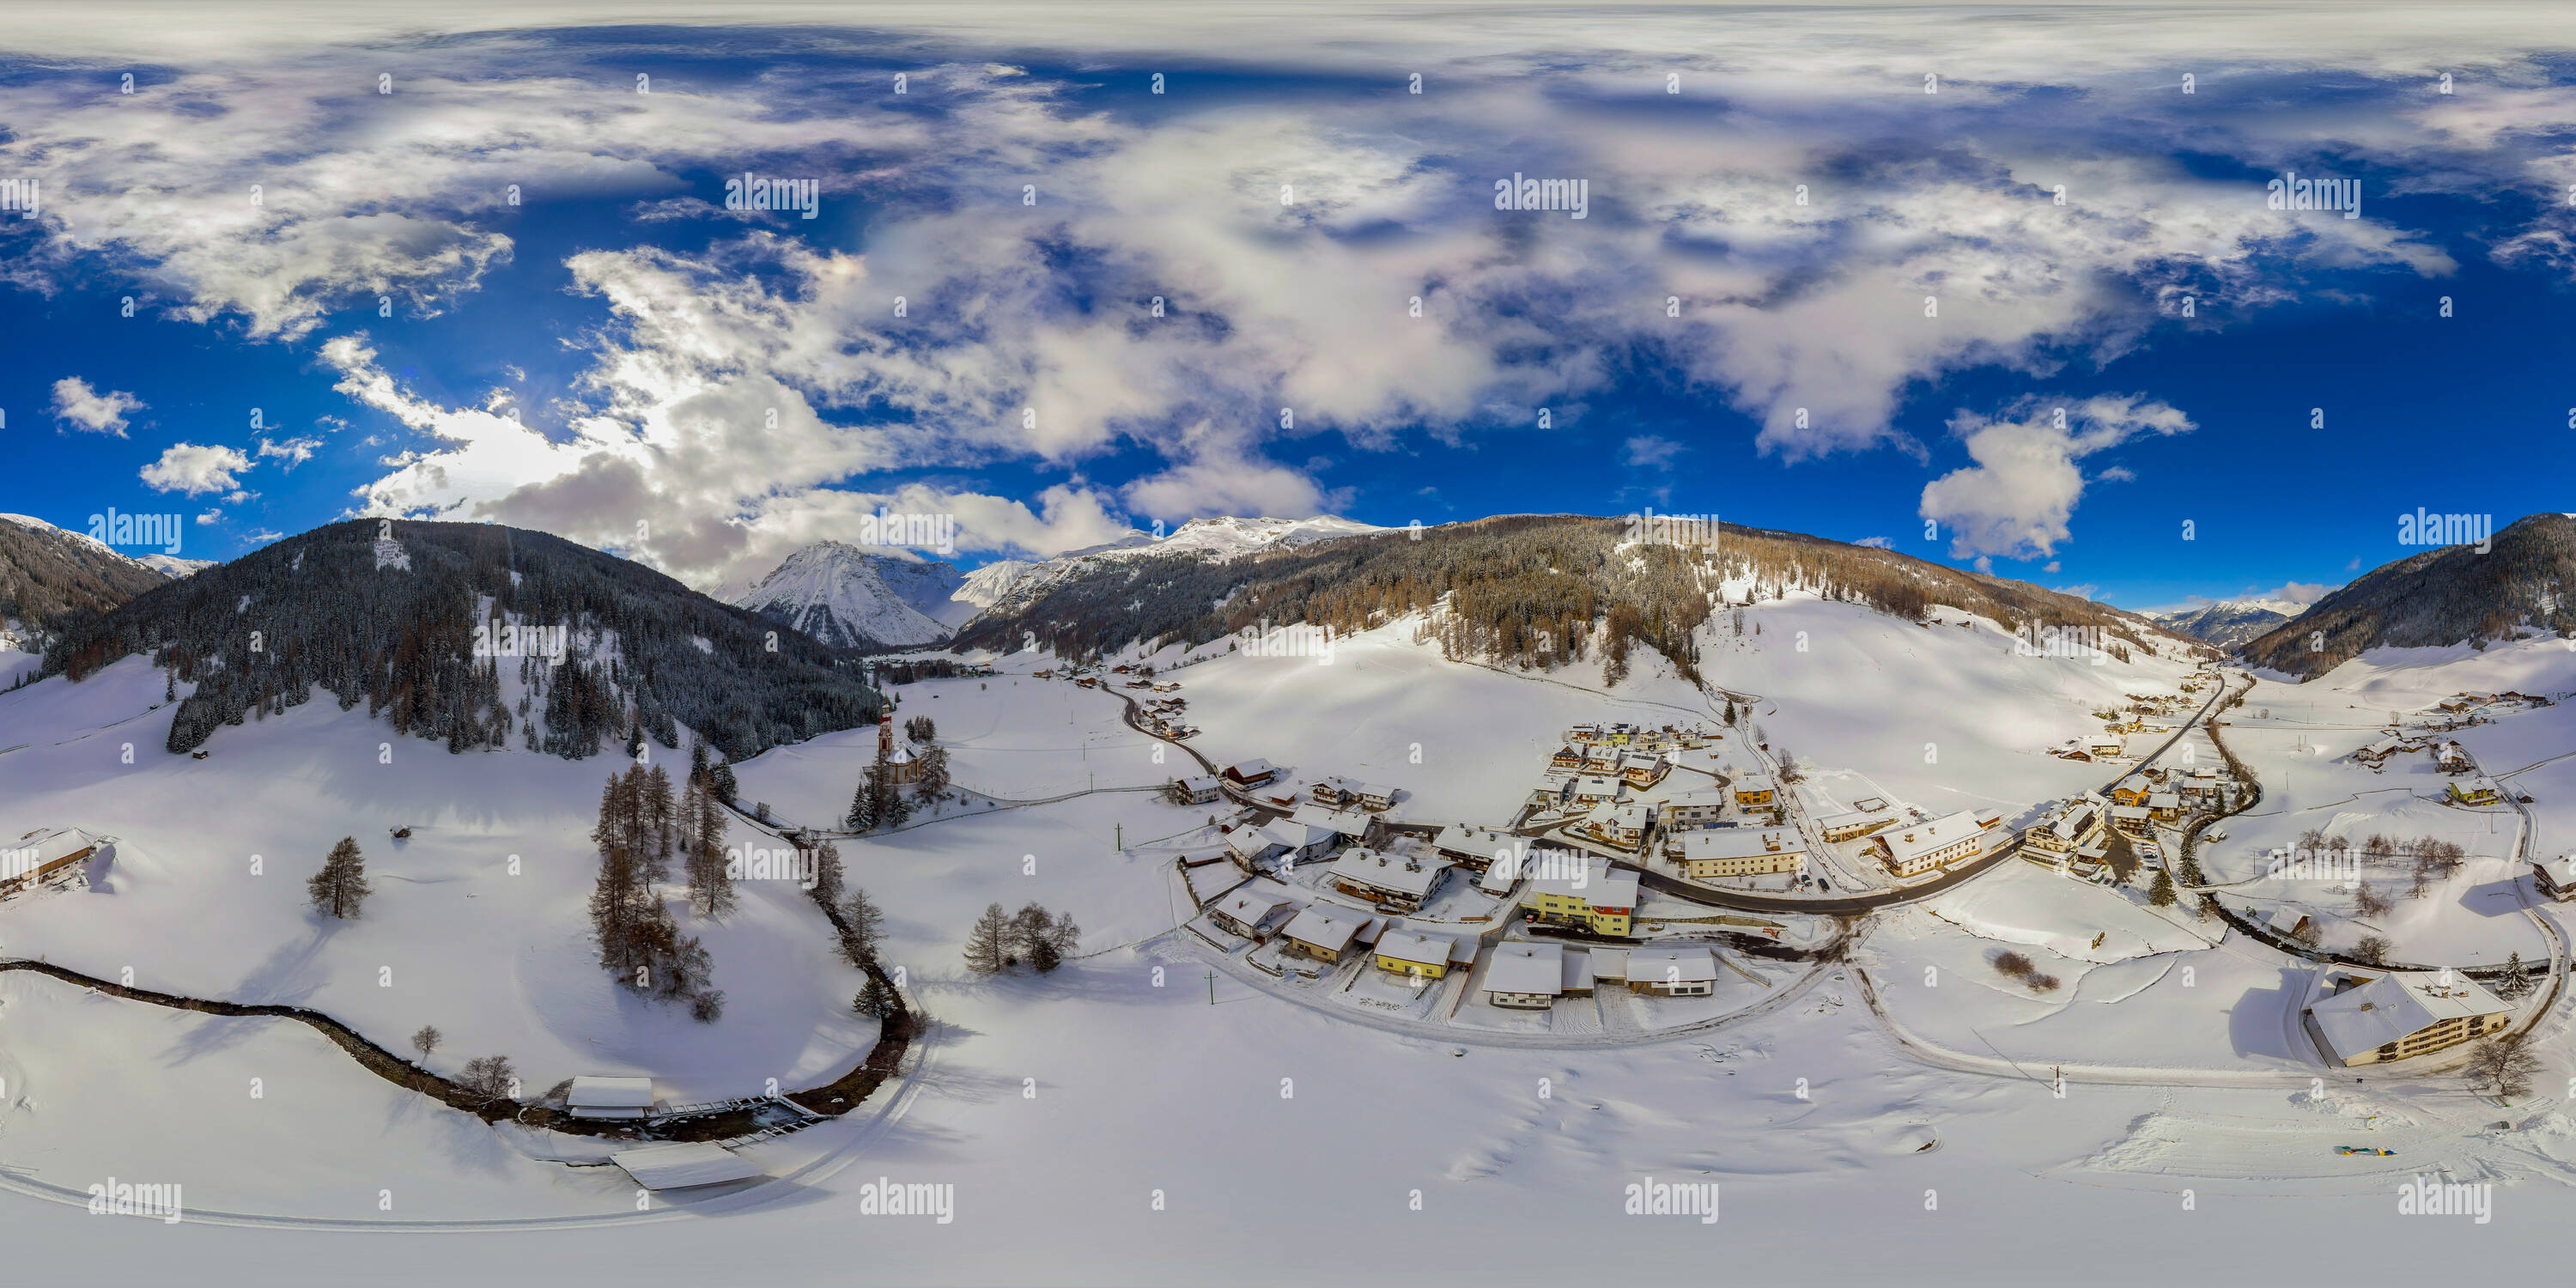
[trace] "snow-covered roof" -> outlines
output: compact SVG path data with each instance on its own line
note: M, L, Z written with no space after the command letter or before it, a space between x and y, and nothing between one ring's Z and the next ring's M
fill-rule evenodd
M1176 780L1178 786L1184 790L1193 793L1214 791L1218 789L1218 780L1215 776L1202 775L1182 778Z
M1607 859L1588 855L1587 868L1580 885L1572 876L1552 876L1532 879L1531 893L1582 899L1594 907L1635 907L1639 876L1635 872L1610 869Z
M2134 773L2122 779L2116 786L2116 790L2125 792L2144 793L2150 789L2151 785L2144 775Z
M1585 817L1587 821L1597 826L1636 830L1642 830L1647 823L1647 809L1643 804L1605 801L1595 804Z
M1573 788L1575 795L1593 795L1617 798L1625 795L1625 780L1602 775L1585 775L1574 780Z
M609 1159L647 1190L663 1190L744 1180L765 1175L760 1167L721 1146L702 1142L656 1144L612 1153Z
M1734 782L1733 790L1739 793L1752 793L1775 790L1773 780L1767 775L1754 774L1741 777Z
M2172 809L2179 808L2180 798L2176 792L2155 792L2148 797L2148 806L2152 809Z
M2316 1003L2312 1009L2317 1026L2338 1058L2346 1059L2409 1035L2446 1019L2502 1013L2511 1009L2478 983L2455 972L2393 972Z
M1266 759L1254 758L1229 766L1225 772L1241 779L1247 780L1275 772L1273 767Z
M1337 810L1317 804L1309 803L1298 807L1290 816L1291 822L1355 838L1366 835L1372 821L1369 815L1357 811Z
M21 856L27 870L32 871L98 845L99 839L76 828L59 828L32 834L4 848L16 851L33 853ZM0 876L11 875L0 870Z
M1345 794L1363 797L1390 797L1395 789L1383 785L1337 776L1328 776L1314 785Z
M1227 845L1231 850L1248 857L1257 857L1275 847L1287 846L1289 842L1260 825L1248 825L1236 828L1227 833Z
M1433 966L1446 966L1455 947L1455 940L1451 937L1426 934L1408 929L1389 930L1380 937L1373 950L1378 955L1402 962Z
M1446 852L1471 855L1490 861L1497 852L1520 853L1527 842L1523 839L1496 829L1460 823L1453 823L1444 827L1433 839L1434 848Z
M1628 976L1629 949L1594 947L1588 951L1588 959L1592 974L1596 980L1605 979L1626 980Z
M1757 856L1802 853L1805 848L1802 837L1793 829L1714 829L1690 832L1682 835L1684 861L1752 858Z
M1846 827L1866 826L1874 822L1893 821L1893 816L1883 809L1875 810L1854 810L1826 816L1818 820L1819 828L1834 830Z
M1908 827L1899 832L1883 832L1878 835L1896 861L1902 863L1918 856L1945 848L1983 831L1973 811L1962 811Z
M1256 927L1283 907L1288 905L1288 900L1264 893L1237 891L1219 902L1213 910L1243 925Z
M1594 983L1593 963L1590 953L1580 949L1568 949L1563 953L1560 983L1562 988L1572 990L1586 990L1592 988Z
M580 1076L572 1079L566 1102L570 1108L651 1109L654 1102L654 1084L650 1077L598 1076Z
M2148 806L2124 806L2114 805L2110 811L2111 818L2129 820L2141 820L2149 817Z
M1555 996L1564 985L1565 953L1562 945L1507 942L1495 948L1484 979L1487 991Z
M1714 788L1704 788L1672 794L1666 797L1659 803L1667 807L1680 806L1722 806L1729 797L1729 792Z
M1345 850L1326 870L1330 878L1398 892L1418 898L1427 893L1451 864L1447 859L1417 854L1396 854L1356 846Z
M1364 918L1356 913L1314 904L1307 907L1287 924L1284 933L1290 938L1337 953L1349 944L1361 928Z
M1716 979L1717 967L1711 951L1705 947L1640 947L1628 951L1626 977L1630 982L1663 983L1689 983L1712 982Z
M2049 825L2049 830L2060 838L2072 842L2092 826L2099 803L2093 800L2079 800L2066 807Z

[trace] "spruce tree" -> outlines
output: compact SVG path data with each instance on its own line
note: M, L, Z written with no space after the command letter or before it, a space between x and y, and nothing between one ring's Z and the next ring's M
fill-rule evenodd
M882 975L871 973L861 991L854 1000L854 1007L861 1014L881 1019L891 1015L900 1007L899 997Z
M361 914L361 905L372 890L364 877L363 860L358 846L353 837L344 837L330 851L322 868L308 882L308 892L314 906L335 919L357 919Z
M2177 900L2177 893L2174 881L2169 873L2159 867L2150 889L2149 902L2156 907L2165 907L2173 905Z

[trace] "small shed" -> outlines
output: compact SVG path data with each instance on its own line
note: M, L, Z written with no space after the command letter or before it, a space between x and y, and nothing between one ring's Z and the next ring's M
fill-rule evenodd
M566 1097L567 1108L574 1117L609 1119L641 1119L649 1116L655 1104L654 1086L650 1077L598 1076L580 1076L574 1078Z

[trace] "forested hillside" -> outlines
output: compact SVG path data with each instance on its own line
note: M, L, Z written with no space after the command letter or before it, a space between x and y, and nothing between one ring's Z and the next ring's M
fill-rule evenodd
M520 743L572 759L638 731L669 748L684 723L731 759L873 719L881 700L813 641L716 602L651 569L545 534L490 525L391 522L387 541L377 520L322 527L164 587L118 611L74 627L47 659L45 673L78 679L126 655L148 654L195 690L181 702L167 743L173 752L197 748L218 728L298 706L325 690L346 710L363 701L401 733L442 740L453 751ZM561 662L535 655L507 634L477 636L497 620L507 625L565 629ZM504 699L503 670L520 682L518 709Z
M1201 644L1252 626L1304 623L1352 632L1447 602L1434 630L1447 654L1545 669L1601 651L1616 674L1633 647L1651 648L1694 677L1698 660L1692 634L1712 613L1725 582L1738 583L1736 603L1773 597L1799 586L1909 620L1923 620L1936 604L1957 607L2015 627L2025 623L2092 626L2133 644L2168 635L2150 622L2114 608L2020 583L1936 565L1883 549L1725 524L1715 548L1632 541L1627 520L1573 516L1506 516L1412 532L1391 531L1219 562L1189 555L1143 556L1084 569L996 605L960 632L957 647L1017 648L1031 635L1068 656L1093 656L1140 642Z

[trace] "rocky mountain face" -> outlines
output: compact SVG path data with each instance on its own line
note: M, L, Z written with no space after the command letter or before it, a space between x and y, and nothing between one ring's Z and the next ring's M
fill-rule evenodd
M2555 513L2526 516L2495 533L2485 553L2467 543L2440 547L2385 564L2319 600L2304 613L2245 644L2241 654L2247 661L2302 678L2323 674L2369 648L2474 645L2548 631L2576 637L2576 516Z
M2289 621L2293 615L2252 601L2231 600L2217 602L2195 608L2148 615L2179 633L2231 650Z

